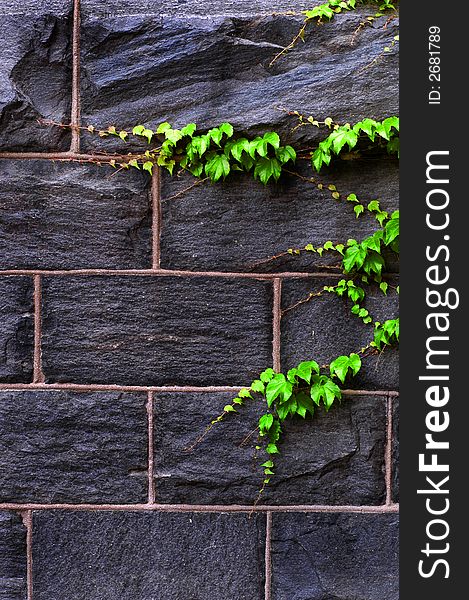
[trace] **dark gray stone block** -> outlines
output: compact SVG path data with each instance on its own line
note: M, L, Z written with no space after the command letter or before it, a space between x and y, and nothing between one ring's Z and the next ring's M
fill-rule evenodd
M265 403L258 401L244 406L236 416L232 416L213 428L204 440L191 451L187 451L209 423L234 396L227 394L156 394L155 403L155 476L156 498L159 503L217 504L253 504L263 477L260 465L266 459L262 452L258 459L254 458L255 431L258 417L265 412ZM285 422L281 453L276 460L275 476L262 498L262 503L275 505L290 504L383 504L385 496L383 467L386 422L384 399L377 397L355 397L344 400L341 406L334 407L327 415L322 411L318 412L313 421L297 419ZM250 432L254 434L244 446L239 446Z
M113 177L112 167L21 160L23 161L0 161L0 252L3 268L11 269L20 268L61 269L86 268L149 268L151 264L151 208L146 187L147 178L135 171Z
M299 111L323 119L330 116L341 122L353 122L366 116L381 118L398 113L397 75L399 59L394 51L373 62L392 41L398 30L398 20L394 20L384 29L385 18L361 30L352 43L353 34L366 15L370 15L370 7L346 13L322 26L311 24L305 41L272 67L268 66L273 57L297 35L302 22L301 17L283 16L232 17L224 15L207 18L207 12L213 12L205 6L203 17L179 16L135 15L138 10L123 8L132 16L91 16L97 4L93 2L91 14L84 19L82 41L83 121L101 126L113 124L128 128L140 122L153 126L167 119L177 127L193 121L203 129L225 121L231 122L237 130L252 133L274 128L287 138L298 121L277 108ZM295 136L307 146L327 133L304 127ZM87 147L104 147L98 137L85 136L84 141ZM255 3L247 9L255 13L257 8ZM278 9L271 4L269 12Z
M276 0L274 6L270 0L256 0L248 2L241 2L234 0L216 0L207 4L206 0L163 0L157 3L147 0L117 0L110 6L104 4L98 0L81 0L82 10L85 17L97 17L139 15L159 15L196 16L211 17L217 14L236 16L258 14L272 14L273 12L292 11L292 4L287 0ZM302 9L307 9L311 7L311 0L299 0L295 5L294 9L298 12Z
M393 398L393 411L392 415L393 423L392 458L392 496L393 502L399 503L399 401L397 398Z
M270 262L264 260L292 248L302 248L309 243L318 246L330 239L336 243L345 242L350 238L363 239L378 229L379 225L371 215L365 215L357 220L351 203L332 199L330 191L319 191L316 186L292 176L283 176L278 183L265 186L245 175L232 178L224 184L205 184L192 188L181 196L175 197L195 182L190 175L172 179L168 174L163 180L162 196L163 224L161 242L163 267L181 269L239 271L313 271L323 264L340 264L340 255L327 255L289 256ZM325 183L333 182L339 190L347 195L352 192L365 201L380 198L382 208L391 212L398 208L399 186L397 161L385 159L381 161L366 159L358 161L338 161L324 176ZM300 173L308 177L314 176L309 164L298 165Z
M148 491L147 460L148 452L146 406L146 394L110 393L80 393L56 391L0 392L0 419L2 426L0 437L1 468L0 473L0 502L74 503L131 503L146 502Z
M265 515L250 517L246 514L144 513L120 512L86 512L52 513L40 512L34 514L34 600L117 600L152 600L158 598L169 600L262 600L264 596L264 563Z
M0 382L30 382L33 374L33 291L33 283L30 277L0 277Z
M273 599L278 600L334 600L344 599L377 600L398 600L398 516L391 514L374 515L368 514L274 514L272 540L273 568Z
M26 586L27 573L26 544L26 530L22 522L20 514L6 511L0 511L0 600L26 600L27 595Z
M70 122L71 80L71 24L72 0L21 2L16 0L0 5L0 27L3 39L9 41L0 47L0 150L21 151L47 151L68 150L70 143L69 131L56 127L40 125L36 120L43 119L66 123Z
M327 292L322 296L301 305L283 315L281 324L282 332L282 366L284 370L294 367L303 360L315 360L320 364L326 364L340 355L358 351L373 339L373 323L366 325L350 312L352 303ZM386 389L397 390L399 385L398 370L398 349L389 347L382 353L363 359L362 368L358 375L346 382L346 387L362 389ZM376 287L371 287L367 291L365 304L374 320L382 321L398 317L398 295L389 288L388 296L384 296ZM320 291L325 285L334 285L334 279L306 279L284 281L282 289L282 303L283 309L289 308L312 292Z
M192 278L135 276L45 278L44 282L43 327L43 367L48 381L71 381L83 383L115 383L127 385L175 384L200 385L237 385L249 380L272 363L272 292L270 282L196 277Z

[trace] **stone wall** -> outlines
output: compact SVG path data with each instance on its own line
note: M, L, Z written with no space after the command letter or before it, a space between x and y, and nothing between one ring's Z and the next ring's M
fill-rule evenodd
M259 408L253 404L244 415L217 426L193 452L184 451L239 389L268 366L286 369L310 357L327 362L339 353L352 352L368 341L369 333L338 297L321 297L283 315L281 311L340 275L310 260L289 257L273 263L257 262L293 245L366 236L376 227L304 181L286 176L268 188L239 175L223 184L191 186L191 179L156 173L152 179L135 171L118 174L88 161L116 146L78 131L38 124L38 119L100 125L196 121L203 128L228 120L240 131L255 133L274 128L287 139L313 144L318 135L305 128L290 133L294 122L281 108L352 122L366 116L381 118L397 113L397 49L374 61L397 33L397 22L380 19L352 34L372 9L365 7L310 30L305 43L269 69L269 61L295 34L302 18L284 13L309 7L311 3L261 0L115 1L79 0L0 0L0 100L0 600L397 600L398 520L398 359L396 350L370 360L341 405L309 422L289 421L275 478L254 513L250 515L259 482L251 448L238 446L253 427ZM394 158L357 156L354 161L337 161L324 178L367 199L380 198L383 208L392 211L398 207L398 168ZM398 309L396 296L371 293L368 307L377 318L392 318Z

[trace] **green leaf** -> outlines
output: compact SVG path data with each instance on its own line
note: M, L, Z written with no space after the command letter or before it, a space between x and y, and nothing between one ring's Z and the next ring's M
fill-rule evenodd
M254 380L251 385L251 389L253 392L257 392L263 394L265 393L265 387L263 382L259 380Z
M331 133L329 137L332 143L333 151L338 155L346 144L347 144L350 150L354 148L358 141L358 136L356 132L343 126L337 130Z
M368 211L372 212L376 212L380 210L380 204L378 200L371 200L367 206Z
M267 368L267 369L263 371L260 375L260 380L265 383L269 382L275 375L275 371L271 368Z
M349 367L349 356L340 356L334 360L330 365L330 369L331 375L336 375L343 384L347 375Z
M143 165L143 170L145 170L149 172L151 176L153 167L153 162L149 161L145 161Z
M293 389L292 383L286 380L285 376L281 373L274 375L273 379L267 384L266 390L266 397L269 408L275 400L280 397L280 402L285 402L291 397Z
M272 460L269 460L260 465L263 467L270 468L274 467L274 464Z
M188 136L192 137L193 135L196 130L196 125L197 124L191 123L183 127L180 132L182 136Z
M223 411L226 412L236 412L236 411L232 405L228 404L224 406Z
M216 182L222 178L226 178L230 171L230 164L227 158L224 154L220 155L216 154L205 164L205 173L209 176L212 181Z
M235 159L239 162L241 162L243 152L249 153L249 149L250 145L249 141L245 138L241 138L232 143L231 149L231 153Z
M311 397L307 393L303 392L299 392L296 396L297 406L297 413L304 418L305 418L307 412L312 416L314 416L314 404Z
M357 220L358 218L364 211L364 206L360 204L358 204L354 206L354 211L356 215Z
M341 399L341 393L340 389L332 380L332 379L326 376L313 376L313 385L311 388L311 398L318 406L322 400L327 412L332 405L335 399Z
M233 404L242 405L244 404L244 402L241 397L237 397L232 400L232 402Z
M207 132L207 136L211 139L212 139L219 147L223 136L223 132L218 128L212 128Z
M259 427L260 431L264 433L268 431L271 427L274 421L274 417L272 414L268 413L260 417L259 422Z
M263 135L263 140L265 144L270 144L274 149L278 149L280 145L280 139L279 135L275 132L268 132Z
M343 260L343 264L345 272L348 273L353 269L359 269L363 264L365 260L366 256L366 249L361 246L363 245L351 245L345 252Z
M320 369L318 363L315 361L304 361L297 366L296 372L297 376L304 380L308 383L310 383L312 374L314 373L318 374Z
M282 165L290 161L295 162L296 158L296 151L290 146L284 146L286 147L281 147L276 150L276 156Z
M162 134L171 129L173 127L167 122L162 122L158 127L156 131L157 134ZM139 126L137 127L142 127L142 131L139 133L142 133L144 129L144 127L143 126ZM135 127L134 130L136 129Z
M134 135L138 135L138 136L142 135L143 132L145 128L143 125L138 125L133 128L132 133Z
M268 454L272 455L273 454L278 454L280 453L276 444L272 443L268 443L265 449L265 450Z
M382 291L384 295L387 295L388 283L383 281L383 282L380 283L379 287L381 291Z
M165 132L165 138L169 141L174 145L176 145L178 141L182 139L183 136L181 131L176 129L167 129Z
M219 127L220 132L226 134L227 138L231 138L233 135L234 131L233 127L230 123L226 122L222 123Z
M254 172L254 176L260 179L263 184L267 184L269 180L273 177L277 181L281 174L281 166L279 162L276 158L261 158L256 164Z

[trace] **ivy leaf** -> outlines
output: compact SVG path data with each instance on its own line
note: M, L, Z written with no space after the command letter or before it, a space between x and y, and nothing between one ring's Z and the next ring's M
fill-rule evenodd
M265 387L263 382L259 380L254 380L251 384L251 390L255 392L257 392L263 394L265 393Z
M143 132L145 128L143 125L138 125L133 128L132 133L134 135L138 135L138 136L142 135Z
M182 136L188 136L192 137L193 135L196 130L196 125L197 124L191 123L183 127L180 132Z
M219 147L223 136L223 132L218 128L213 128L208 131L207 136L211 139L212 139Z
M363 264L365 260L367 252L365 248L358 244L350 246L345 252L343 260L343 264L345 272L347 273L351 272L353 268L359 269Z
M388 283L383 281L383 282L380 283L379 287L383 294L386 295L387 295Z
M287 373L287 380L294 384L297 382L297 377L296 379L297 373L297 369L296 368L290 369Z
M263 137L263 141L266 145L269 144L275 149L279 149L280 145L280 139L279 135L275 132L266 132Z
M358 141L358 135L353 129L349 129L344 126L335 131L329 136L332 144L333 151L338 155L343 148L347 144L350 150L354 148Z
M304 361L297 366L296 372L297 376L309 383L310 383L313 372L318 374L320 369L318 363L314 361Z
M181 131L176 129L167 129L165 132L165 138L169 141L174 145L176 145L178 141L182 139L183 136Z
M236 412L236 411L232 405L229 404L224 406L223 411L228 413L232 412Z
M314 416L314 404L311 397L307 393L303 392L299 392L296 396L297 406L297 413L304 418L308 412L311 416Z
M364 211L364 206L360 204L358 204L354 206L354 211L356 215L357 220L358 218Z
M295 162L296 158L296 151L290 146L284 146L286 147L281 147L276 150L276 156L282 165L290 161Z
M210 178L214 183L222 178L226 178L230 171L230 164L227 158L224 154L220 155L216 154L205 164L205 172Z
M291 382L287 381L285 377L282 373L277 373L273 378L268 384L266 388L266 397L269 408L275 400L280 397L281 402L285 402L291 397L293 390L293 386Z
M218 129L223 135L223 133L228 137L226 138L230 138L232 137L234 132L233 127L230 123L226 122L220 125Z
M392 216L390 220L386 224L384 230L384 241L386 245L390 245L399 235L399 212L395 211Z
M248 398L252 399L252 396L249 389L247 388L243 388L238 392L238 396L241 398Z
M248 153L249 151L249 141L245 138L241 138L232 143L231 149L231 153L235 159L239 162L241 162L243 152Z
M272 443L268 443L265 449L265 450L268 454L272 455L273 454L278 454L280 453L276 444Z
M268 383L275 375L275 371L271 368L267 368L267 369L263 371L260 375L260 380L265 383Z
M348 372L349 366L349 356L340 356L333 361L332 361L330 365L330 369L331 375L336 375L343 384L344 384Z
M339 387L334 383L330 377L324 376L317 376L313 376L313 385L311 388L311 399L319 406L322 400L327 412L332 405L335 399L341 399L341 392Z
M273 178L277 181L281 174L281 166L279 162L276 158L261 158L255 166L254 176L260 179L263 184L267 184L270 179Z
M148 171L150 175L152 175L153 163L154 162L148 161L147 161L143 163L143 170L144 170Z
M274 417L272 414L268 413L266 414L261 416L259 420L259 428L262 433L266 433L271 427L274 421Z
M162 134L171 129L173 127L167 122L162 122L158 127L156 131L157 134ZM139 133L142 133L144 128L145 127L139 126L137 127L142 127L142 131ZM135 127L134 130L136 129Z

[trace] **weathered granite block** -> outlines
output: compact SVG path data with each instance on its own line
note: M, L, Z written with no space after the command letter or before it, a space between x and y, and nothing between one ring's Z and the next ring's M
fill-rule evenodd
M273 568L273 599L278 600L325 600L346 599L375 600L398 600L398 516L391 514L374 515L369 514L274 514L272 538Z
M137 503L146 501L148 488L147 463L147 442L146 394L110 393L81 393L57 391L0 391L0 420L2 424L0 435L0 502L73 503Z
M20 514L6 511L0 511L0 600L26 600L27 596L26 585L27 572L26 545L26 530L22 522Z
M326 293L285 313L282 318L282 369L291 368L304 360L314 359L320 364L325 364L341 355L356 352L373 340L373 323L366 325L351 312L352 303L333 294ZM398 349L389 347L382 353L365 358L360 371L357 376L347 381L347 386L353 388L398 390ZM326 285L334 285L334 278L320 279L287 280L282 284L282 304L284 310L292 306L310 293L319 291ZM365 305L374 319L382 322L387 319L397 318L398 313L398 295L389 288L388 295L384 296L377 288L372 287L367 290Z
M216 16L205 6L201 16L186 16L184 7L178 16L155 14L160 9L152 7L149 14L122 3L123 16L112 16L117 10L97 10L94 2L85 7L82 42L82 60L83 121L101 126L112 124L128 128L140 122L153 126L167 120L178 126L194 121L203 129L228 120L239 130L252 133L274 128L287 137L297 121L278 107L314 115L322 120L329 115L340 122L353 122L365 116L381 118L398 113L396 86L398 63L396 52L383 53L384 47L389 46L398 30L398 19L393 20L384 27L386 17L362 29L354 36L358 26L370 12L369 7L345 13L321 26L311 24L304 44L298 44L296 48L272 67L268 66L273 57L293 39L302 24L302 16L256 16L255 12L279 10L276 6L250 4L245 7L250 17L227 16L221 4ZM317 138L325 134L311 127L298 130L298 140ZM85 135L84 144L90 147L104 147L101 139ZM102 12L111 13L106 19Z
M23 277L0 277L0 382L31 382L33 371L33 283L31 278Z
M155 484L157 501L161 503L214 504L252 504L256 498L263 476L260 464L266 460L265 455L254 458L255 432L258 417L265 412L265 404L259 401L245 405L238 413L213 428L200 444L188 451L210 422L234 396L227 394L188 394L158 393L155 398ZM382 504L385 497L383 466L384 461L385 415L384 399L377 397L355 397L344 399L343 405L335 407L327 415L319 410L313 421L297 419L287 421L284 425L285 433L280 455L276 459L275 475L262 498L262 503L275 505L290 504ZM240 447L249 433L254 433L249 440Z
M299 257L288 256L272 261L265 260L291 248L302 248L309 243L318 246L330 239L336 243L345 242L351 237L361 240L380 228L374 217L368 214L357 220L351 203L333 200L329 190L319 191L316 186L290 175L283 176L278 182L264 186L247 175L233 176L224 184L205 184L188 189L195 181L190 175L175 178L168 175L163 178L162 197L163 223L161 241L162 254L161 263L164 268L204 270L243 271L316 271L319 265L340 264L340 255L318 257L317 253ZM379 198L383 209L392 212L398 208L399 186L397 161L385 159L381 160L367 159L356 161L337 161L328 172L321 175L325 182L332 182L346 195L352 192L367 203L373 199ZM310 164L299 164L296 170L306 177L314 176Z
M85 277L46 278L44 282L43 325L43 367L48 381L70 381L84 383L115 383L127 385L175 384L182 385L241 385L272 363L272 331L271 282L195 277L188 278L136 276Z
M7 269L26 268L57 269L92 268L149 268L151 264L151 209L148 192L146 188L147 178L135 171L110 178L113 172L110 167L22 160L18 161L0 161L0 254L2 258L2 267Z
M34 514L34 600L137 600L153 600L157 598L168 600L264 600L264 563L265 515L250 517L246 514L226 514L99 512L40 512Z
M71 82L71 16L73 0L47 0L25 1L14 0L2 3L0 7L0 27L4 41L0 48L0 150L21 151L47 151L68 150L70 143L70 133L65 129L38 124L38 118L65 123L70 122Z
M399 503L399 401L397 398L393 398L393 411L392 416L393 424L392 457L392 498L394 502Z

